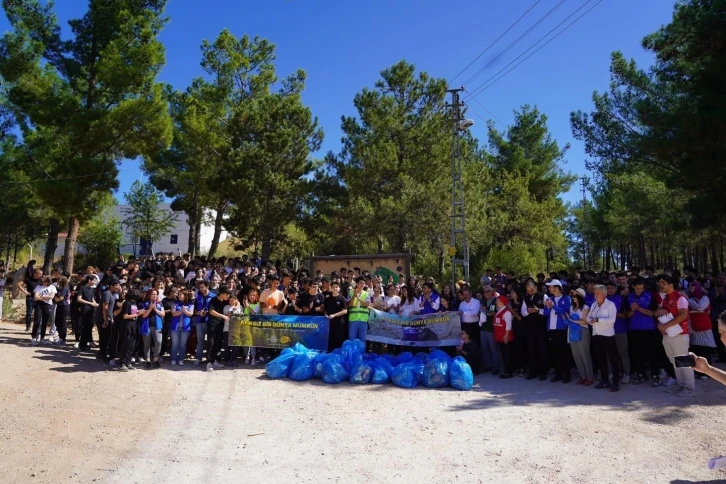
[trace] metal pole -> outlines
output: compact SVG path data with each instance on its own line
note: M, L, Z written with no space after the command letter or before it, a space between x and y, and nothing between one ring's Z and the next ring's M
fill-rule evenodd
M449 253L451 257L452 281L452 291L456 291L456 270L458 264L462 264L464 280L469 284L469 252L466 237L462 163L460 149L460 123L462 119L461 108L464 104L460 102L459 94L464 88L447 90L452 96L451 106L452 110L452 210L451 214L452 220L452 235ZM461 247L462 259L457 258L459 243Z

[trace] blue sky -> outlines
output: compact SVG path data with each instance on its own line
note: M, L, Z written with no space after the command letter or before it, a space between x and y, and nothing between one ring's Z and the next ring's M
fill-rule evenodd
M340 151L340 115L354 115L353 96L365 86L372 86L383 69L403 59L434 76L450 80L534 4L537 0L482 1L386 0L353 1L331 0L171 0L167 10L171 20L161 35L167 54L167 63L159 80L184 90L193 78L201 75L199 47L203 39L213 40L224 27L239 37L245 33L267 38L277 45L277 72L281 77L299 68L306 70L308 77L304 100L319 119L326 136L319 156L330 150ZM565 169L579 175L584 173L585 154L582 144L573 140L569 124L569 112L579 109L590 109L592 90L606 90L609 82L609 55L619 49L645 67L653 60L640 46L641 38L671 20L674 0L604 0L593 10L512 72L476 98L505 125L512 122L513 110L524 104L535 105L549 117L549 129L560 144L572 143ZM587 0L565 0L560 7L497 62L466 86L471 90L503 68L583 4ZM561 0L541 0L523 20L453 83L456 88L501 52ZM68 19L81 16L87 7L87 0L56 0L56 10L64 27ZM121 165L119 198L140 175L136 161L126 161ZM485 122L473 113L469 114L476 122L472 132L484 142L486 134ZM492 117L474 101L470 107L485 119ZM578 186L562 198L572 201L580 196ZM9 29L4 15L0 20L0 32ZM592 0L571 21L598 1Z

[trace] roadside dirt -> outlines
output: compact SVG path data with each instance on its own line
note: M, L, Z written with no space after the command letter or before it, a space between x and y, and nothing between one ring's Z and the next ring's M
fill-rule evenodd
M266 379L261 368L223 369L208 373L189 366L123 373L111 370L89 355L79 355L70 349L46 346L31 347L23 325L2 323L0 327L0 413L0 483L107 482L114 483L243 482L315 482L368 483L390 482L473 483L651 483L726 482L726 472L708 470L706 460L726 453L724 440L726 388L711 381L697 381L697 397L685 401L648 385L625 385L618 395L557 383L478 376L472 392L422 389L406 390L389 386L326 385L319 381L299 382Z

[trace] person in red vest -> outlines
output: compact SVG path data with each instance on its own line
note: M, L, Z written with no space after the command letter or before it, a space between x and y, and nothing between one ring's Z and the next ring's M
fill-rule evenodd
M716 345L712 329L712 324L710 316L711 308L711 304L709 298L704 292L701 285L698 281L694 280L690 282L688 289L689 315L691 324L690 339L690 350L697 355L705 358L710 365L711 363L711 357ZM707 379L710 377L697 371L696 376L700 379Z
M656 317L663 318L669 315L673 318L669 321L658 325L658 329L663 336L663 345L667 356L674 368L678 385L668 389L667 392L679 391L678 396L683 397L692 397L695 392L695 376L692 368L675 368L674 357L688 354L689 346L689 307L688 300L679 292L675 288L677 280L672 275L664 274L658 277L659 294L655 295L658 301L659 308L656 312ZM680 333L669 328L680 327Z
M514 335L512 331L512 314L508 306L509 301L507 297L502 295L496 298L496 305L497 311L495 315L493 324L495 341L498 347L504 368L504 372L500 376L501 379L506 379L513 378L511 358L511 343L514 339Z

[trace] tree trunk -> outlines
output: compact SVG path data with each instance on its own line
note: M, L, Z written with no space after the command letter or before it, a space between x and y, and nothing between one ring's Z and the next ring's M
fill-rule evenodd
M55 254L57 247L59 229L60 221L56 218L51 218L49 222L49 227L48 229L43 268L43 274L50 274L54 260Z
M383 240L382 236L379 235L377 238L377 252L378 254L382 254L383 252Z
M711 241L711 262L712 260L711 270L714 275L719 272L721 265L717 248L716 238L712 236Z
M188 241L188 245L187 252L195 256L194 252L196 236L196 222L195 217L192 210L187 215L188 220L187 221L189 228Z
M218 248L222 227L224 212L227 206L226 203L217 207L217 211L215 217L214 228L214 232L213 237L209 251L208 257L210 258L214 257Z
M605 270L609 272L610 270L611 252L612 250L610 241L608 241L606 249L605 266Z
M443 281L443 274L445 267L445 252L443 247L440 247L438 253L438 281ZM451 291L455 290L454 286Z
M271 254L271 247L272 241L270 235L264 234L262 238L261 259L264 261L268 261Z
M13 265L15 269L17 266L17 255L19 248L19 238L16 234L14 245L13 260Z
M203 214L203 212L200 208L196 222L195 234L194 251L194 255L198 256L201 252L201 233Z
M72 217L70 219L67 237L65 242L64 253L64 264L63 271L66 273L72 274L73 270L75 254L75 247L80 225L79 219Z
M9 232L7 236L6 255L5 259L6 263L6 266L10 267L10 259L12 247L12 237Z

